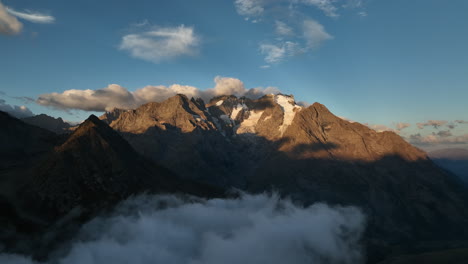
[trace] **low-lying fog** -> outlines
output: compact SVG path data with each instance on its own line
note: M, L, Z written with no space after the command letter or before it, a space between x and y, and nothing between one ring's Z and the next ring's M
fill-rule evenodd
M359 209L352 207L331 207L319 203L305 208L295 205L288 200L282 200L276 195L250 195L244 194L238 199L214 199L210 200L192 199L190 202L175 196L143 195L131 198L117 206L112 215L97 218L84 225L75 239L58 251L48 263L70 264L135 263L193 264L266 263L270 264L281 263L358 263L363 261L359 243L365 224L364 216ZM28 264L36 263L27 256L0 254L0 263Z

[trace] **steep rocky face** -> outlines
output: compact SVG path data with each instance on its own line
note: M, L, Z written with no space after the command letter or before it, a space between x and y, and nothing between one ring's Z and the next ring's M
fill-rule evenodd
M70 132L69 128L70 130L71 125L63 121L63 119L59 117L60 118L54 118L45 114L42 114L38 115L21 119L24 122L28 124L36 126L50 131L59 134L66 133Z
M29 125L5 113L0 111L0 142L0 196L4 196L8 197L12 196L21 184L28 181L31 168L46 157L58 140L55 134L46 130L35 126Z
M74 131L66 141L55 149L46 162L42 163L36 170L32 185L25 188L28 192L32 189L39 208L46 211L48 215L53 216L53 214L62 215L77 206L88 208L103 206L101 203L119 201L130 195L144 191L173 193L180 192L207 196L209 188L198 184L182 181L168 170L153 163L139 155L118 133L96 117L92 115Z
M462 190L451 177L440 170L429 160L424 152L410 145L393 132L378 133L358 123L350 123L335 116L322 105L316 103L311 106L298 112L294 120L277 143L277 149L259 163L255 171L249 179L249 189L258 192L272 188L306 203L325 201L340 204L352 204L361 206L369 216L369 223L374 236L396 241L404 239L426 238L458 234L460 226L466 226L468 217L466 198ZM447 228L439 232L441 223ZM266 187L265 181L271 185Z
M433 163L424 152L414 147L392 132L379 133L358 123L351 123L335 116L323 105L316 103L308 107L302 107L296 104L293 97L279 94L265 96L255 100L230 96L215 97L205 105L199 100L190 100L181 94L164 102L148 104L132 111L123 112L109 124L118 131L142 154L177 172L184 177L228 187L236 187L255 192L274 190L305 204L321 201L337 204L359 205L369 215L370 231L373 237L382 238L392 242L413 239L429 239L466 234L468 214L465 195L453 179ZM440 223L449 228L438 233ZM107 114L100 118L106 119Z

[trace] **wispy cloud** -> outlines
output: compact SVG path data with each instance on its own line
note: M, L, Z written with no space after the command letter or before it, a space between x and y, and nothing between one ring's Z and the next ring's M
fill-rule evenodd
M448 121L442 120L429 120L429 121L422 123L418 123L416 124L419 129L424 129L424 127L429 126L431 126L437 129L442 126L448 123Z
M19 18L35 23L41 23L48 24L53 23L55 22L55 18L53 16L38 12L29 10L25 10L24 12L20 12L8 7L6 9L8 13L9 13Z
M261 53L265 55L265 62L273 64L273 63L277 63L283 61L285 58L293 56L298 53L299 53L301 49L297 43L296 43L288 41L281 43L280 45L268 44L260 44L260 49Z
M461 124L468 124L468 121L462 120L455 120L456 123Z
M145 32L125 35L123 38L119 48L122 50L128 51L133 57L157 63L183 56L192 56L197 54L200 43L200 37L195 32L193 27L187 27L183 25L176 27L155 27L151 30Z
M417 145L421 145L426 146L430 145L451 144L468 144L468 134L453 136L450 131L440 131L443 133L434 133L427 135L424 136L419 133L411 135L410 134L409 141L411 143Z
M324 27L318 22L312 19L308 19L303 22L303 34L309 48L318 48L322 43L323 42L330 39L333 39L333 37L325 31Z
M302 35L295 39L295 41L283 40L278 41L274 44L270 43L260 43L260 52L265 56L264 59L266 63L273 64L278 63L283 61L287 58L319 48L325 40L333 39L333 36L327 33L322 25L318 22L312 19L303 20L302 27ZM282 22L276 20L276 33L282 37L293 36L294 34L292 29Z
M52 93L40 95L36 102L41 105L63 110L70 110L72 109L90 111L109 111L115 108L127 109L131 109L148 102L159 102L177 94L184 94L189 97L200 98L207 100L219 95L228 95L245 96L251 98L256 98L269 93L279 93L278 89L274 87L268 87L264 88L260 87L249 89L246 88L241 80L234 78L217 76L214 80L215 84L214 88L202 90L192 86L175 84L168 86L161 85L155 86L147 86L132 92L121 86L116 84L112 84L104 88L95 90L67 90L61 93Z
M313 6L322 11L329 17L338 17L338 7L334 5L339 1L331 0L235 0L234 4L239 15L252 22L274 22L275 39L266 40L259 43L260 52L264 57L265 62L270 64L282 62L287 58L315 50L322 45L324 41L333 39L333 36L326 31L324 26L316 20L310 18L301 11L301 7Z
M411 124L410 123L406 123L400 122L395 124L396 129L401 131L402 130L411 126Z
M0 34L11 35L17 34L21 32L23 26L21 22L16 19L17 18L13 16L8 13L7 10L4 5L0 2Z
M366 123L363 125L365 125L374 130L377 132L382 132L389 131L397 133L399 133L399 131L391 128L385 125L379 124L375 124L371 125Z
M277 20L275 23L276 28L275 29L276 33L281 36L292 36L294 35L294 31L292 27L288 26L286 23Z
M338 9L333 3L337 1L329 0L302 0L298 2L302 2L303 4L310 5L314 6L323 11L327 16L332 17L337 17L340 15L337 13Z
M249 17L253 17L261 15L265 11L264 6L264 5L266 1L262 0L235 0L234 4L238 13L239 14L243 16Z

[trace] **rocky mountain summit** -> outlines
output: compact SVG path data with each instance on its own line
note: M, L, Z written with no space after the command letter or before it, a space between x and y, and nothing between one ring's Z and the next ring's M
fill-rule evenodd
M131 195L147 191L161 193L181 193L202 196L224 196L223 190L235 189L255 193L275 191L301 205L323 202L334 205L357 205L367 216L366 242L381 249L390 245L413 244L419 241L465 239L468 235L468 201L466 187L460 184L453 175L441 169L421 150L411 145L393 132L378 132L358 123L351 123L334 115L323 104L315 103L307 107L296 103L293 96L278 94L269 94L256 99L228 95L215 97L207 102L179 94L161 102L151 102L131 110L115 109L99 117L91 116L70 134L60 135L25 123L0 112L1 121L5 126L0 127L0 140L3 144L0 174L0 204L8 214L0 220L8 230L32 225L19 223L44 223L48 227L77 208L83 208L89 212L96 212Z
M305 107L296 104L293 96L271 93L255 100L243 97L227 96L215 97L205 104L202 100L190 99L183 95L178 95L160 103L150 103L133 110L116 110L99 117L123 136L141 154L160 163L183 177L228 188L233 187L255 192L275 190L304 204L322 201L337 204L358 205L366 211L373 235L397 241L455 235L467 232L453 227L467 226L468 214L465 195L454 179L436 166L423 151L411 145L393 132L378 132L358 123L351 123L334 115L323 105L318 103ZM437 233L440 223L445 223L449 228Z

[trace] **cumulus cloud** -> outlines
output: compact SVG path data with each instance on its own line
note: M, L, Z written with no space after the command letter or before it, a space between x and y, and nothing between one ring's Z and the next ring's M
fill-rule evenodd
M175 84L168 86L158 85L160 86L147 86L132 92L121 86L116 84L112 84L104 88L95 90L67 90L61 93L53 93L40 95L36 101L38 104L64 110L75 109L89 111L109 111L115 108L126 109L132 109L149 102L160 102L168 98L177 94L184 94L189 97L202 98L206 102L214 96L227 95L245 96L251 98L258 98L265 94L274 93L280 93L276 87L257 88L247 89L241 80L234 78L216 76L214 80L216 86L209 89L201 90L192 86Z
M42 13L34 11L27 10L23 12L20 12L8 7L6 9L8 13L9 13L17 17L28 21L34 23L40 23L47 24L54 23L56 19L52 16Z
M0 3L0 34L4 34L9 35L17 34L21 32L23 26L21 22L20 22L13 16L8 13L7 10L1 2Z
M10 114L10 115L18 118L22 118L32 116L34 115L31 110L26 107L27 106L22 106L12 105L6 104L6 101L2 99L0 99L0 111L6 112Z
M411 126L411 124L410 123L406 123L400 122L395 124L396 129L401 131L402 130Z
M437 129L442 126L448 123L447 121L443 120L430 120L424 123L418 123L416 124L419 129L424 129L424 127L429 126L431 126Z
M255 195L244 195L238 199L223 199L203 200L199 199L189 202L173 196L140 196L128 200L119 206L112 215L95 219L84 226L64 255L49 262L58 264L129 263L215 264L222 263L267 264L292 263L341 264L362 263L363 259L359 242L364 229L364 215L355 207L330 207L324 204L317 204L307 207L297 206L287 200L280 200L277 196ZM0 258L0 263L33 263L26 256L15 256L2 254Z
M303 34L309 48L318 48L322 43L323 42L330 39L333 39L333 37L327 33L322 25L316 21L311 19L310 19L303 21Z
M130 34L123 36L119 49L127 51L134 57L156 63L160 63L162 61L169 60L183 56L192 56L197 53L200 42L200 37L195 32L193 27L187 27L183 25L176 27L156 27L149 31L135 34Z

